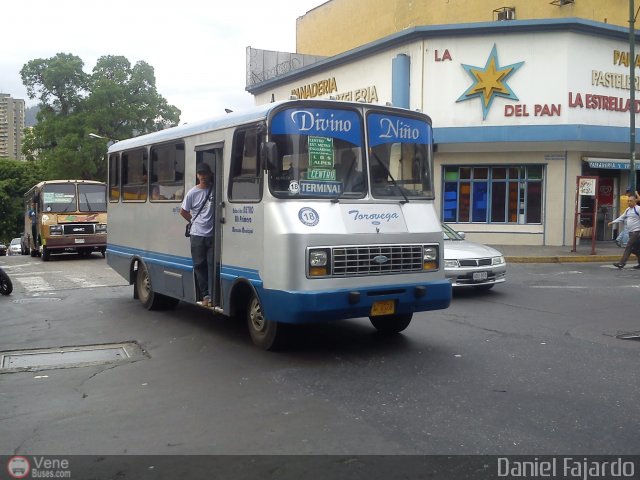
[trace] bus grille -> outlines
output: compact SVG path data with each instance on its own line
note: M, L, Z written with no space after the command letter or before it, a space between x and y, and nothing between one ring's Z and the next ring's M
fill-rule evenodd
M95 224L63 224L63 231L65 235L74 235L93 234L95 231Z
M368 246L346 247L333 247L332 252L332 275L337 276L370 275L393 273L418 272L423 270L423 245L392 245L390 246Z

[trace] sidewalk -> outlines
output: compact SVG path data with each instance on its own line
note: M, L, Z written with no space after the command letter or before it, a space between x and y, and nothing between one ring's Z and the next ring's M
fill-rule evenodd
M615 241L599 241L595 242L595 254L592 255L591 241L582 239L581 244L576 245L576 251L572 252L572 246L534 246L512 245L489 245L503 253L507 263L560 263L583 262L617 262L620 258L624 249L616 245ZM632 254L628 262L628 267L636 264L636 257Z

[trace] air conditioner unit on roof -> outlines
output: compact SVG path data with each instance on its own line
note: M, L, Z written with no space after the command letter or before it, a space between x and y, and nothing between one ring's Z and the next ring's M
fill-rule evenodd
M497 20L501 21L510 20L514 20L515 18L515 10L513 9L504 9L504 10L497 12Z

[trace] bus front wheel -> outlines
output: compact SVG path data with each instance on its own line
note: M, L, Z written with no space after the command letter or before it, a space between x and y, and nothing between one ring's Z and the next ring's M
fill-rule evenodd
M248 329L252 340L255 345L265 350L274 350L283 344L284 326L283 324L265 319L260 302L255 294L251 294L246 313Z
M381 334L396 334L406 329L412 320L412 312L407 314L399 314L369 317L372 324Z
M43 261L49 261L50 259L51 252L50 251L47 247L42 247L42 250L41 257Z

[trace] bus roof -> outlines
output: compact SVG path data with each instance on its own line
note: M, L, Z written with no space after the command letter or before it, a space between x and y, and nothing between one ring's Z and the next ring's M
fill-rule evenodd
M66 180L52 180L42 181L30 188L24 195L25 197L30 194L33 190L40 189L46 185L59 184L67 184L71 183L78 184L98 184L107 186L105 182L96 181L92 180L72 179Z
M257 106L241 112L231 112L221 116L182 125L120 141L110 146L107 152L111 153L152 144L166 142L190 136L209 131L261 120L266 119L270 111L277 106L287 102L285 101L271 103Z

